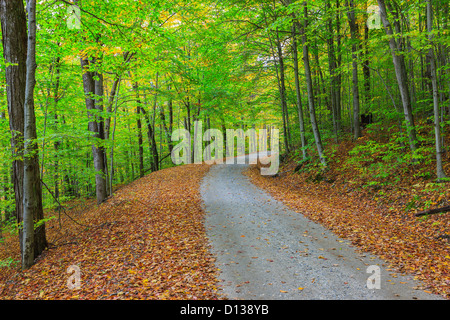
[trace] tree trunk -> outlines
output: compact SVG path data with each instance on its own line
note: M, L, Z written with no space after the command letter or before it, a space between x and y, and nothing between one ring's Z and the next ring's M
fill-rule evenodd
M361 130L359 117L360 105L359 93L358 82L358 65L357 58L358 36L358 27L356 21L353 0L350 0L350 2L347 0L347 14L349 22L351 34L352 46L352 63L353 69L352 74L353 90L352 88L353 102L353 114L354 136L354 140L358 139L361 135Z
M156 171L158 170L159 160L157 147L155 139L154 128L152 125L152 122L149 115L147 111L143 106L140 98L138 85L137 83L132 87L135 92L137 105L140 106L140 112L142 112L147 125L147 133L149 145L149 150L151 157L151 168L152 172ZM144 94L144 102L146 100Z
M23 163L22 159L23 149L24 117L27 47L27 24L26 17L22 0L0 0L0 16L2 31L2 35L3 55L6 63L8 64L5 70L7 102L8 104L9 124L11 133L11 149L13 154L12 173L12 178L14 187L15 201L15 212L17 223L21 223L23 219ZM19 241L22 252L22 230L19 230Z
M142 132L141 115L140 117L141 110L140 101L138 101L138 104L136 108L137 124L138 145L139 163L139 176L142 177L144 176L144 166L143 155L144 157L143 142ZM136 81L133 85L133 88L137 94L138 95L137 91L138 89L138 84Z
M342 128L342 123L341 100L341 92L342 76L339 71L336 75L335 91L336 99L336 110L337 132L341 132ZM342 65L341 40L341 36L340 32L341 28L341 15L340 10L340 1L336 0L336 40L337 55L336 64L336 68L339 69Z
M369 28L367 24L368 23L364 23L364 41L362 45L363 49L363 62L362 66L364 83L364 100L365 104L363 113L367 113L368 111L366 107L370 105L371 97L370 72L369 61L369 42L368 44L369 38ZM364 17L364 21L367 21L368 17L367 10L367 2L364 9L365 11Z
M152 163L154 167L153 166L153 171L155 171L159 170L159 156L156 141L156 133L155 135L156 129L155 123L156 119L156 112L158 95L159 85L159 74L160 73L156 72L155 87L155 93L153 103L153 111L152 122L149 128L148 134L151 135L152 145L152 156L153 160ZM200 105L199 108L200 110ZM151 131L149 130L152 129Z
M34 109L34 89L35 85L36 55L36 0L27 0L28 28L27 63L24 114L24 176L23 185L24 189L23 194L23 236L22 269L28 269L33 263L35 258L44 250L47 245L45 234L45 224L40 224L34 231L34 223L44 218L42 204L42 194L39 167L39 157L37 144L36 123Z
M121 78L118 79L117 94L114 111L114 119L112 131L111 136L111 141L110 162L110 174L109 176L111 189L110 190L110 195L112 195L113 190L112 190L114 175L114 155L115 133L117 118L117 108L118 108L117 104L119 95ZM125 152L126 161L127 163L126 169L125 169L127 177L128 177L128 152ZM123 182L123 178L121 178L119 182ZM115 95L116 97L116 92ZM112 107L112 102L111 105Z
M112 85L108 99L108 103L106 109L107 112L110 113L112 112L112 109L117 88L119 82L119 78L118 77L113 81ZM110 135L111 119L109 115L105 120L105 125L104 129L105 135L105 139L109 139Z
M99 124L95 115L90 111L95 109L95 102L93 95L95 92L95 82L93 78L93 73L89 69L89 62L87 57L81 57L81 66L84 70L83 77L83 84L85 96L85 101L88 112L89 121L88 128L93 134L94 142L92 146L93 159L96 172L95 180L96 182L96 192L97 204L101 203L107 198L106 177L104 151L99 144L100 135Z
M410 148L414 152L417 148L417 142L416 133L412 111L407 79L407 75L404 57L402 51L404 50L401 46L401 36L397 41L394 37L394 31L388 19L385 2L384 0L377 0L380 8L380 16L387 35L390 36L389 43L393 58L393 62L401 98L408 135ZM396 35L400 31L398 25L398 21L396 23ZM398 20L398 15L394 18Z
M327 22L327 37L328 57L329 63L330 83L330 87L331 107L333 127L336 143L338 140L338 119L337 112L338 114L337 95L337 89L336 64L336 60L334 44L333 38L333 27L331 13L327 13L330 15ZM330 0L327 0L326 5L327 10L331 10Z
M103 176L103 180L105 181L106 195L109 194L109 190L111 187L108 182L107 156L105 147L103 142L105 139L105 123L104 118L102 114L104 110L103 97L104 99L104 88L103 75L99 70L94 73L95 77L94 79L95 101L95 108L99 114L96 118L97 124L97 135L100 140L98 147L100 155L99 161L102 161L103 164L98 164ZM92 63L101 64L98 62L102 59L94 58Z
M276 33L277 38L276 41L277 52L279 64L279 88L281 104L282 114L283 119L284 137L286 152L289 153L290 149L290 138L289 121L287 107L286 96L285 75L285 71L283 55L280 39L279 39L278 30Z
M55 133L57 130L58 118L57 105L60 98L59 96L60 76L60 57L58 56L55 60L55 65L54 63L56 77L55 82L53 97L54 109L54 127ZM58 152L61 142L58 140L54 142L55 157L54 155L54 167L55 171L54 176L54 182L55 184L54 189L54 193L55 201L59 201L59 162L58 158L59 158Z
M170 98L168 102L169 114L169 129L167 126L164 108L161 104L160 111L160 116L162 123L167 142L168 142L169 153L172 153L173 147L173 142L171 141L172 129L173 114L172 107L172 99ZM169 89L170 91L170 86Z
M311 123L316 145L320 161L325 167L327 165L326 160L323 153L323 147L322 143L319 129L317 123L315 111L315 106L313 88L311 74L309 59L309 53L306 32L308 21L308 12L307 5L306 1L303 2L304 8L304 22L302 30L303 58L305 71L305 75L307 87L308 102L310 118Z
M294 72L295 83L296 93L296 99L298 112L299 122L300 134L303 160L307 160L306 140L305 135L305 131L303 111L300 88L299 77L298 53L296 37L295 23L293 23L292 28L292 48L293 52Z
M152 154L152 158L151 165L152 172L157 171L159 167L159 159L157 147L155 137L155 131L153 126L152 128L152 124L149 117L148 112L146 112L145 108L141 108L141 110L144 114L144 117L146 121L147 125L148 141L149 141L150 153Z
M430 67L432 87L433 104L434 116L435 138L436 158L436 169L437 179L440 180L447 177L443 169L442 156L441 134L440 119L440 112L438 96L438 89L437 78L436 63L433 46L433 38L432 7L431 0L427 0L427 26L428 38L430 42L430 47L428 53L430 63Z
M108 112L108 115L104 122L104 126L105 138L107 140L109 139L111 122L111 118L109 115L112 111L112 109L118 85L119 81L120 83L121 75L116 74L113 82L111 88L106 107L106 111ZM124 58L123 65L124 65L128 64L134 55L134 54L127 51L123 55L123 60Z

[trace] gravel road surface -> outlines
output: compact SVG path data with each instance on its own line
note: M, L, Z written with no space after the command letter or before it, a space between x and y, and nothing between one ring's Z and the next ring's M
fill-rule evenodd
M417 289L422 284L407 276L388 270L387 263L367 253L358 252L346 241L338 237L320 225L289 209L285 205L251 183L247 177L241 173L248 165L221 164L212 166L202 183L201 192L206 213L205 223L213 254L217 257L216 266L221 270L219 287L223 295L230 299L295 300L324 299L330 300L353 299L415 299L422 300L441 298Z

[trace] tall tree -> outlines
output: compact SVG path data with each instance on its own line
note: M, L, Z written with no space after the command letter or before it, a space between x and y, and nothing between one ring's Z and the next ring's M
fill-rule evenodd
M301 29L303 50L303 60L305 72L305 77L307 89L308 103L311 124L318 153L320 161L322 165L326 166L327 164L324 154L319 128L317 123L315 106L313 85L310 65L309 54L309 47L307 35L308 19L308 9L307 2L305 1L303 2L304 12L303 21L303 25Z
M29 18L28 25L30 33L27 41L27 22L24 7L22 1L2 1L0 3L0 18L2 26L2 40L4 56L7 66L6 70L7 96L10 128L12 135L11 144L14 158L13 163L13 179L15 194L16 221L23 224L23 228L19 232L19 240L22 256L22 267L26 269L32 265L35 258L44 250L47 245L45 234L45 225L41 224L34 231L34 222L43 219L41 184L40 182L38 157L36 141L36 126L34 112L34 94L36 61L35 63L36 23L35 17L36 7L36 2L28 2L28 12ZM25 140L26 153L22 152Z
M80 59L81 66L83 70L83 83L86 107L88 111L89 122L88 127L89 131L93 133L94 141L92 145L92 150L94 165L96 172L95 178L96 186L96 192L97 204L103 203L107 196L107 186L105 160L105 154L104 149L101 145L101 141L104 137L102 134L102 124L98 120L97 115L95 111L96 107L95 98L95 87L94 72L89 69L91 65L88 56L82 56Z
M142 130L141 115L140 117L141 111L141 104L138 91L139 89L139 85L137 82L133 82L133 90L135 91L137 104L136 111L136 119L138 142L139 165L139 176L142 177L144 176L144 158L143 141Z
M364 112L367 112L367 107L371 98L370 72L369 51L369 28L367 23L364 23L364 40L361 45L362 49L362 61L363 59L362 65L364 84L364 97L365 107ZM364 21L368 21L367 6L367 2L364 6Z
M330 1L326 0L325 7L327 11L328 18L326 23L327 27L327 31L326 35L328 54L330 81L330 88L331 104L333 127L334 132L337 142L338 138L338 134L340 130L340 125L338 119L338 113L339 109L338 102L338 90L340 90L337 84L337 64L336 59L334 39L333 28L333 16Z
M359 40L358 37L358 26L356 21L355 12L355 6L353 0L347 1L347 14L350 28L352 45L352 67L353 65L352 76L353 88L352 92L353 98L353 117L354 135L354 139L358 139L361 135L361 129L359 117L360 109L359 89L358 84L358 62L357 49Z
M23 217L23 160L22 162L23 148L24 114L26 71L27 47L27 27L26 16L22 0L0 0L0 16L2 31L2 36L3 54L6 64L5 76L6 78L6 90L8 107L9 123L11 134L11 148L13 155L12 174L12 178L14 186L15 202L15 211L17 223L22 223ZM22 247L22 230L19 231L20 246Z
M384 0L376 0L378 1L380 16L387 35L389 36L389 42L397 81L400 93L408 135L410 148L414 152L417 148L417 141L416 132L412 110L407 78L407 74L403 50L404 52L403 43L403 38L400 33L399 18L398 13L393 9L392 4L390 4L391 12L393 12L394 18L394 29L389 20L385 2Z
M440 112L438 93L437 75L436 66L436 61L434 52L433 35L433 13L431 0L427 0L427 11L426 9L427 24L428 40L430 41L428 53L428 57L430 62L430 68L432 88L433 105L434 117L435 140L436 156L436 172L438 180L441 180L447 177L443 168L442 157L443 152L442 148L441 137Z
M294 20L292 26L292 49L293 53L294 75L295 84L296 100L298 113L300 134L301 142L302 154L303 160L307 160L307 152L306 148L307 146L305 134L305 130L303 110L301 95L300 88L299 69L298 58L298 52L296 36L296 30L295 15Z
M279 66L275 65L278 84L280 96L280 101L282 113L284 134L284 139L286 152L289 153L290 149L290 136L289 119L287 107L286 89L285 80L285 70L283 54L281 40L280 42L279 33L276 29L276 40L277 56L274 56L274 61L278 60L278 65Z
M23 203L23 222L22 269L26 269L32 266L35 257L41 253L47 245L45 234L45 223L38 226L35 233L34 228L35 220L44 219L42 204L42 194L40 177L38 147L36 141L37 137L36 130L36 121L34 107L34 97L36 62L36 0L27 0L28 28L27 56L26 65L27 69L26 74L25 99L24 110L24 152Z

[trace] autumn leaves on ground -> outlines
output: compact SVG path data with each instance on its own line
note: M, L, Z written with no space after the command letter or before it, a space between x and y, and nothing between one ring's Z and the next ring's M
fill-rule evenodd
M199 183L205 172L210 168L206 165L187 165L154 172L116 191L113 196L100 206L93 204L67 211L67 215L61 213L61 229L57 218L50 221L47 228L50 247L33 267L24 272L19 272L13 268L0 268L0 297L6 299L201 299L216 299L214 258L209 254L207 241L203 224L203 215L199 193ZM67 282L70 276L67 272L67 268L72 265L77 265L81 272L80 289L74 290L68 288ZM20 259L16 236L1 247L10 249L0 253L0 259L12 254L15 259Z

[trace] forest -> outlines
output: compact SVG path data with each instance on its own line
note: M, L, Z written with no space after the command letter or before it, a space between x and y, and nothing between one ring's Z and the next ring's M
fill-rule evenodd
M411 193L411 184L422 189L423 197L410 193L405 209L448 211L449 138L450 112L450 65L449 0L243 0L203 1L113 0L0 0L0 15L2 40L0 67L0 247L4 235L15 232L20 245L22 269L27 270L47 247L46 227L57 215L48 216L43 212L58 211L72 200L93 199L99 207L119 188L151 173L175 166L170 156L176 143L171 137L175 129L183 128L194 135L196 121L202 121L204 129L280 129L280 160L293 162L292 172L311 174L314 181L334 181L337 175L352 172L348 180L361 181L361 189L369 189L380 198L408 178L413 183L402 188ZM438 201L426 195L426 187L438 193ZM8 266L12 260L0 255L0 267Z

